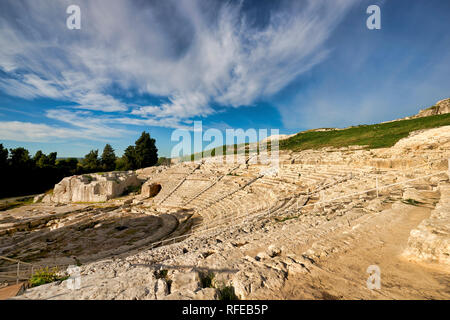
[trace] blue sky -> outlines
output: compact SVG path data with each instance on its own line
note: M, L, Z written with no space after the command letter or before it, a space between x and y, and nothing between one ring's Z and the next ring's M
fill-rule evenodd
M137 1L82 1L6 0L0 2L0 142L9 148L24 146L33 153L40 149L47 153L57 151L59 157L82 156L92 149L100 149L109 142L120 155L145 129L156 139L160 155L168 156L174 143L170 141L171 133L178 128L191 129L193 120L202 120L204 129L210 128L277 129L286 134L317 127L339 127L384 121L415 114L418 110L450 96L450 1L428 0L368 0L229 1L199 0ZM81 7L81 30L69 30L66 26L66 7L75 3ZM366 8L373 3L381 7L381 30L369 30L366 26Z

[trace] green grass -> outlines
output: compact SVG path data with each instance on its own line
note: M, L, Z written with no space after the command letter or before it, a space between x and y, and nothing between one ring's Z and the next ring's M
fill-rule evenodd
M297 151L309 149L317 149L325 147L345 147L353 145L367 146L369 148L383 148L392 146L401 139L406 137L413 131L438 127L448 125L450 125L450 114L445 114L407 120L403 120L387 123L371 125L363 125L340 130L320 131L308 131L302 132L288 139L280 141L280 149Z
M87 179L89 183L93 181L93 177L92 176L88 174L84 174L83 177L84 178L86 178Z
M33 201L34 197L25 197L16 200L10 201L0 202L0 211L4 211L8 210L33 203Z
M403 200L401 201L405 204L416 206L418 206L424 203L413 199L406 199L408 200Z
M249 147L249 143L245 143L230 145L224 145L215 149L204 150L204 151L181 157L181 161L185 162L186 161L192 161L197 160L194 158L200 159L205 158L212 157L216 156L216 149L222 148L222 156L231 155L231 154L235 155L239 154L240 155L244 155L248 156L250 152ZM252 149L252 153L256 151L257 154L260 154L260 144L256 143ZM266 143L262 145L262 148L267 149L267 151L270 151L271 142L267 141ZM231 148L233 151L231 152Z
M356 126L344 129L331 129L327 131L316 131L310 130L301 132L290 138L278 141L280 150L288 150L299 151L309 149L319 149L325 147L333 147L338 148L356 145L361 146L365 146L370 149L390 147L401 139L406 137L413 131L450 125L450 114L445 114L406 120L402 120L380 124ZM248 143L245 143L245 149L242 144L232 146L222 145L223 155L225 155L227 149L234 149L233 154L240 154L244 153L248 156ZM194 161L194 157L202 158L208 155L215 156L214 149L201 152L182 157L180 161ZM270 140L267 143L267 149L270 153L271 145ZM259 155L259 144L257 144L257 152Z
M69 278L69 276L63 276L59 275L58 270L59 269L55 268L50 269L46 267L35 272L32 276L29 281L30 286L33 287L39 286L45 284L54 282L59 281L63 281Z

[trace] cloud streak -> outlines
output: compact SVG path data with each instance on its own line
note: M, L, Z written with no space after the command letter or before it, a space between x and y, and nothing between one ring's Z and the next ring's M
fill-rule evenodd
M274 95L299 76L327 58L326 40L356 0L307 0L285 3L272 10L269 19L263 23L254 23L244 9L243 2L189 1L139 2L109 1L80 1L82 16L82 30L67 30L65 23L65 9L71 1L17 1L4 3L0 17L0 68L4 74L0 79L0 90L9 95L30 99L42 97L61 100L73 103L72 109L101 111L112 115L87 121L88 128L78 121L87 115L71 110L47 111L47 117L84 128L84 134L96 134L94 127L105 130L108 123L181 127L195 117L206 117L217 112L214 106L235 107L248 106ZM124 96L131 94L128 101L138 96L164 97L164 103L138 106L124 102ZM30 130L40 137L46 128L26 125ZM13 122L6 124L13 130L18 124ZM66 135L73 132L69 130L59 134Z

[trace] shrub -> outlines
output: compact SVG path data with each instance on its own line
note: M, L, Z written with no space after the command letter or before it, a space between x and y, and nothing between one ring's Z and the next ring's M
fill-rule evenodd
M173 281L169 279L168 274L168 270L166 269L162 269L154 272L156 279L162 279L166 281L168 288L168 289L170 293L172 282Z
M214 288L214 277L215 277L214 273L210 272L206 272L208 273L200 273L200 279L202 287L203 288Z
M66 280L69 276L61 276L59 273L58 269L55 267L51 269L50 270L47 266L35 272L32 276L29 281L31 287L34 287L53 282Z
M131 193L141 193L141 191L142 185L137 185L139 186L128 186L124 191L122 195L125 196L125 195L129 195Z
M219 300L229 301L232 300L239 300L235 293L234 288L233 286L224 286L218 289Z
M406 200L401 201L403 202L403 203L411 205L416 206L423 204L422 202L412 199L408 199Z
M162 269L157 271L156 270L155 275L156 279L163 279L167 280L168 276L168 270L166 269Z

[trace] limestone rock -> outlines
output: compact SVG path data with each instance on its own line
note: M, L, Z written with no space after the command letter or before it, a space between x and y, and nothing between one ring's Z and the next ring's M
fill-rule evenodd
M155 284L155 295L158 300L162 299L169 294L169 291L168 286L166 281L162 279L158 279Z
M53 194L45 196L42 201L47 202L69 203L70 202L102 202L122 195L127 188L139 186L142 182L132 170L127 172L112 172L101 174L89 174L67 177L54 186Z
M269 257L269 255L268 254L264 252L262 252L258 253L255 257L256 262L257 261L261 261L265 259L268 259Z
M431 107L420 111L415 117L424 117L443 114L450 113L450 98L439 101L439 102L435 103L437 104Z
M195 294L193 291L189 290L184 290L182 291L177 291L172 293L168 295L163 298L165 300L194 300L196 295Z
M367 208L368 209L375 212L378 212L382 211L383 207L383 203L382 200L378 199L373 199L375 200L371 200L368 205Z
M281 249L275 246L275 245L271 245L268 247L267 254L272 258L281 254Z
M44 194L38 194L40 195L36 195L33 199L33 203L37 203L42 201L46 195Z
M450 267L450 184L440 185L441 200L431 214L429 218L421 222L417 228L412 230L408 242L408 246L403 254L406 257L410 259L424 262L442 264Z
M218 294L217 289L213 288L204 288L195 292L195 299L198 300L217 300L218 298Z
M198 272L192 272L177 272L173 274L172 280L171 291L173 292L185 290L190 290L194 292L195 291L201 287L200 280Z

